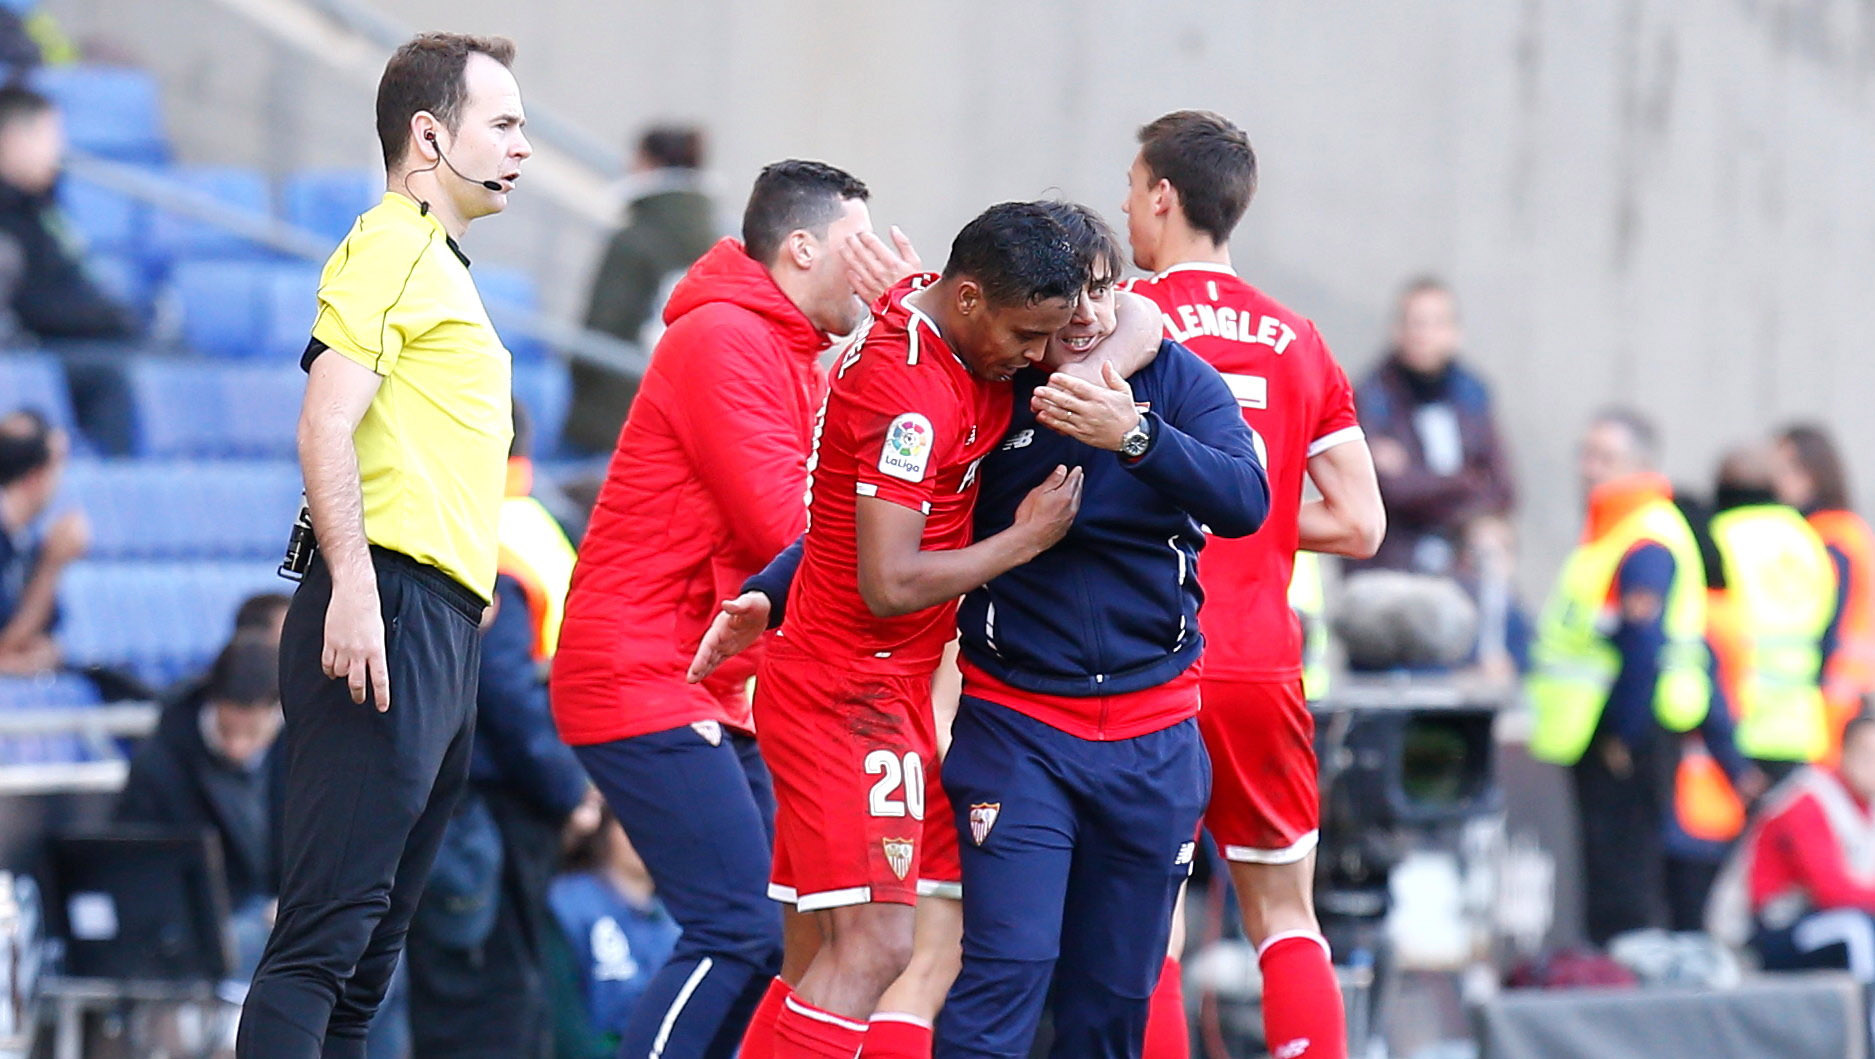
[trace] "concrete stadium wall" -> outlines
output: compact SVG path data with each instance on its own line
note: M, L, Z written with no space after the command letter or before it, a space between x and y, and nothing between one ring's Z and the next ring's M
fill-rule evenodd
M1572 442L1586 414L1617 400L1649 409L1669 436L1668 467L1678 480L1705 487L1720 449L1795 417L1822 417L1840 433L1865 499L1875 495L1875 360L1859 344L1875 325L1875 8L1855 0L1518 0L1395 2L1026 0L1022 3L700 0L604 4L565 0L383 0L382 8L412 26L506 33L518 40L524 93L618 142L657 117L695 118L710 128L727 203L736 204L759 164L786 155L819 156L850 168L876 187L875 218L904 225L935 264L957 226L988 202L1060 191L1096 205L1116 221L1135 125L1175 106L1217 108L1249 129L1263 165L1262 190L1233 246L1241 272L1317 320L1353 373L1367 369L1382 345L1392 292L1405 275L1431 270L1455 283L1466 311L1471 356L1494 383L1524 489L1525 583L1534 604L1577 528ZM78 35L104 35L161 72L184 158L273 166L371 163L369 88L331 84L318 65L271 44L208 0L53 0L49 5ZM476 228L470 252L541 269L555 308L580 305L598 233L524 200L511 215Z

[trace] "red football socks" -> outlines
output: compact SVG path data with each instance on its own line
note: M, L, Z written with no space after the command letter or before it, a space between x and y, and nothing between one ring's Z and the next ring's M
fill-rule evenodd
M879 1012L872 1016L859 1059L931 1059L933 1053L934 1033L932 1025L925 1020L913 1015L898 1012Z
M1150 998L1142 1059L1190 1059L1190 1038L1182 988L1182 971L1177 958L1167 956L1160 978Z
M772 980L754 1012L740 1045L739 1059L773 1059L775 1044L775 1026L785 1002L792 994L792 989L786 981L778 977Z
M815 1007L795 995L788 997L775 1024L773 1059L856 1059L867 1035L867 1024Z
M1262 974L1265 1035L1271 1059L1347 1059L1346 1023L1341 994L1326 942L1316 933L1289 932L1266 939L1258 954Z

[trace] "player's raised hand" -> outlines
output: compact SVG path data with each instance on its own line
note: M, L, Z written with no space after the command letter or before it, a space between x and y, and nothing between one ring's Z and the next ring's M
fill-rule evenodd
M1031 399L1031 406L1042 425L1094 447L1114 451L1120 451L1124 435L1138 425L1140 417L1130 386L1109 362L1101 366L1101 381L1096 383L1061 372L1053 373L1046 385L1035 389Z
M771 608L769 597L763 592L746 592L733 599L726 600L702 639L686 675L687 683L697 683L705 679L724 662L756 643L766 629Z
M893 245L889 246L874 233L869 231L849 237L842 247L849 282L857 294L870 305L905 277L923 270L922 262L908 237L894 225L889 232Z
M1059 464L1048 478L1031 490L1017 508L1012 527L1033 535L1033 544L1038 554L1062 539L1072 524L1080 505L1084 472L1078 466L1071 469Z

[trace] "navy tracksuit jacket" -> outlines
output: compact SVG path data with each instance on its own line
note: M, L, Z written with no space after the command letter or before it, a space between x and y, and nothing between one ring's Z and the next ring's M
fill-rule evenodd
M1189 868L1197 826L1209 794L1210 768L1192 717L1150 731L1153 718L1127 717L1128 694L1162 686L1184 674L1201 656L1195 562L1208 530L1227 537L1253 533L1268 514L1269 489L1250 432L1231 393L1216 372L1183 346L1167 341L1153 362L1128 380L1154 431L1152 446L1135 462L1067 438L1037 424L1028 400L1047 374L1034 368L1017 375L1011 432L982 466L975 520L978 539L1008 528L1023 497L1059 464L1085 469L1082 506L1068 535L1046 553L967 595L958 613L964 659L1009 687L1053 697L1055 711L1021 711L973 697L968 680L941 775L960 828L965 900L964 967L938 1023L937 1058L1027 1055L1052 983L1057 1057L1139 1056L1149 999L1163 962L1173 902ZM783 600L799 545L746 585ZM1085 711L1060 713L1061 698L1086 700Z

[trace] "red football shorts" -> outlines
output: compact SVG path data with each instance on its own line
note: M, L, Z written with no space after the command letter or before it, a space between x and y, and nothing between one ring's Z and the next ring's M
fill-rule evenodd
M1214 770L1212 797L1204 822L1228 861L1279 864L1298 862L1314 850L1318 840L1319 805L1313 719L1307 707L1300 679L1280 682L1242 682L1205 678L1202 683L1202 708L1197 718Z
M859 672L827 664L780 640L761 660L753 710L761 749L774 781L777 807L775 857L769 894L805 912L865 903L916 904L928 816L926 767L935 771L937 758L931 704L931 677ZM945 824L954 832L947 807L940 808Z
M935 754L927 768L926 813L924 831L925 844L922 850L918 889L919 895L962 900L961 864L959 846L959 832L952 805L940 781L940 771Z

